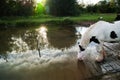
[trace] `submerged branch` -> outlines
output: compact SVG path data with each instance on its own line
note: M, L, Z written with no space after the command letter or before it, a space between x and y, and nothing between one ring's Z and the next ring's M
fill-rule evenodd
M40 58L41 56L40 49L39 40L37 38L37 48L39 55Z

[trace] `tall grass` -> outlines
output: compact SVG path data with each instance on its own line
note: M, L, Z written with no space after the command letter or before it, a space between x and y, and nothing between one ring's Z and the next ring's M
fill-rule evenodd
M4 17L0 18L0 26L33 26L41 24L74 24L79 23L85 21L83 22L88 21L93 21L95 22L99 20L98 18L101 17L103 17L103 20L111 22L114 21L114 20L116 16L116 15L115 13L111 14L90 14L86 13L88 14L81 14L80 16L70 17L57 17L46 15L35 16L23 17L13 17L15 16L11 17Z

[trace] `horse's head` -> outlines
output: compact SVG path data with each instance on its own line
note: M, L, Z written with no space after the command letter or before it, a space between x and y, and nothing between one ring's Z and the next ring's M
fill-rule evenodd
M78 54L78 59L81 60L90 60L94 61L92 60L99 62L101 62L104 58L104 51L101 45L94 42L90 42L88 46L85 48L83 48L80 44L79 46L80 50Z

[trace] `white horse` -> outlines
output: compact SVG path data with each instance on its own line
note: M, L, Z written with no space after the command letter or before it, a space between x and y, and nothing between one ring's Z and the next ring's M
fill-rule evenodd
M88 53L87 49L88 45L92 42L96 43L97 44L103 49L103 46L104 42L113 42L111 43L116 42L120 42L120 21L117 21L113 23L111 23L103 21L98 21L98 22L90 26L82 36L79 46L81 51L79 54L81 53L84 54L82 53L86 54L86 50ZM105 55L103 50L100 51L103 51L102 55ZM91 49L92 51L92 47L90 50L89 48L89 53ZM97 52L97 49L93 49L96 50ZM94 54L96 53L94 52L93 52Z
M77 56L78 60L82 60L93 61L102 62L100 61L104 60L105 54L104 56L105 52L104 49L102 48L104 47L102 47L98 44L92 41L87 47L88 48L84 49L79 45L79 46L81 50L78 54Z

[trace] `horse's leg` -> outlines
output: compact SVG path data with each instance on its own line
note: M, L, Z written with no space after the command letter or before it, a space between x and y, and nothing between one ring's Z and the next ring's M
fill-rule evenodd
M105 59L107 55L105 50L103 46L102 48L103 56Z
M100 44L102 48L102 54L104 58L107 56L106 52L104 48L104 42L100 42Z

